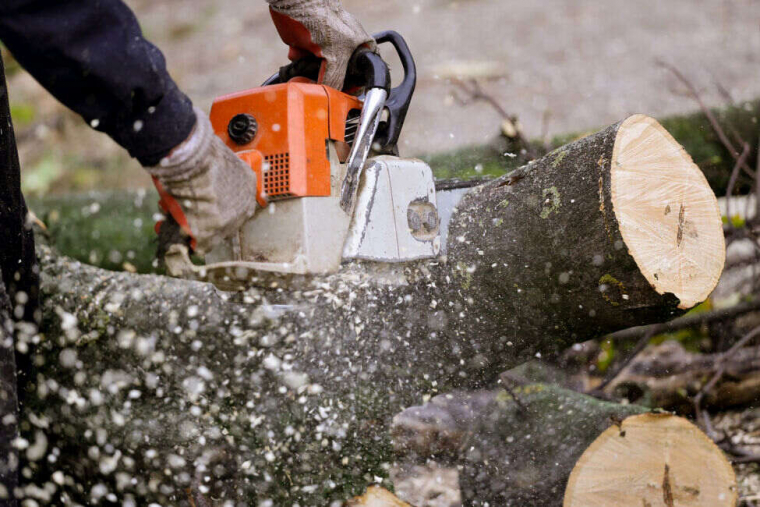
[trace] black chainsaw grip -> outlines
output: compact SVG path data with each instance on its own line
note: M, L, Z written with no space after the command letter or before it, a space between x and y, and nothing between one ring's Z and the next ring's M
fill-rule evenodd
M393 45L400 59L404 72L404 77L401 83L392 89L386 102L386 108L389 112L387 119L380 124L375 140L375 144L381 152L393 152L396 147L416 85L417 76L415 62L407 43L399 33L389 30L373 35L378 45L389 42Z

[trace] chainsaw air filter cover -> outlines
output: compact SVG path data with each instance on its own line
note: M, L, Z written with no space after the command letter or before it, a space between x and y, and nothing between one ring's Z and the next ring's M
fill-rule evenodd
M363 105L356 98L323 85L291 81L284 84L267 86L223 96L215 100L212 106L210 117L215 133L257 173L258 199L261 205L286 198L330 195L331 173L327 144L331 141L339 144L346 144L346 122ZM263 158L263 164L253 163L259 159L258 152ZM349 150L338 148L339 154Z

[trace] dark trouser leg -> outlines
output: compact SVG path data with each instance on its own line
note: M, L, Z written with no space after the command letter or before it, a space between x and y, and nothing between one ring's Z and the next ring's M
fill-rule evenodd
M19 162L11 119L3 65L0 59L0 271L2 275L0 282L0 342L0 483L10 495L18 480L17 457L11 443L18 431L19 409L19 393L23 396L24 375L17 376L17 372L28 372L29 354L14 354L13 332L10 320L34 322L38 321L38 278L32 231L27 225L27 209L21 191ZM3 491L0 487L0 507L16 506L15 500L2 497Z

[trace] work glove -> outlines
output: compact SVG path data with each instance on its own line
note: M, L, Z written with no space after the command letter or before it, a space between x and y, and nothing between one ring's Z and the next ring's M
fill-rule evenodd
M338 0L267 0L274 23L283 42L290 46L289 58L292 62L311 54L324 60L320 71L318 82L339 90L343 88L347 67L353 53L359 46L364 46L373 51L377 51L374 39L366 32L356 18L343 9Z
M196 124L190 136L157 165L145 168L153 177L161 198L161 206L170 216L160 228L177 224L184 244L188 244L193 251L201 255L206 253L223 240L238 231L256 210L256 173L222 142L214 133L209 119L203 112L195 108ZM160 229L159 238L164 235Z

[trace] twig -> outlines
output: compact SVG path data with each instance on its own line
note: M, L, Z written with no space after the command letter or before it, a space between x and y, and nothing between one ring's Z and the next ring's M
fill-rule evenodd
M616 379L621 372L623 370L645 349L651 339L654 335L653 331L649 329L639 341L626 359L610 371L605 378L594 390L595 391L602 392L610 383Z
M524 414L531 414L528 408L517 395L506 383L507 382L502 382L502 386L505 390L513 399Z
M544 150L548 152L550 148L549 131L549 124L551 117L551 110L547 107L542 114L541 135L542 143Z
M749 144L745 142L743 145L743 150L733 169L730 177L726 194L726 215L727 213L729 227L733 229L734 225L732 219L731 208L732 196L738 177L741 166L744 164L749 154L750 150Z
M760 139L758 145L758 153L756 165L755 178L755 193L756 197L755 201L755 207L756 207L754 220L760 220Z
M680 82L686 86L690 94L697 102L710 123L713 129L721 142L735 160L739 159L739 153L728 138L712 112L707 108L698 92L692 83L675 67L662 60L658 59L656 61L657 64L673 73ZM755 179L755 172L744 162L741 166L745 173Z
M652 331L655 335L700 325L712 322L730 319L740 315L754 311L760 310L760 299L749 303L741 303L729 308L708 312L692 315L688 315L680 317L669 322L645 326L641 326L620 330L605 337L614 341L621 341L637 339Z
M727 351L721 356L717 370L711 379L702 388L698 394L694 398L693 403L698 421L701 413L701 407L704 396L712 390L725 373L727 361L740 349L756 337L760 335L760 326L757 326L743 337ZM705 426L709 435L712 430L709 423L709 419L705 414L706 420Z
M733 98L730 93L713 74L713 78L716 88L728 106L733 106L735 103Z
M503 119L512 123L515 128L515 133L514 138L525 150L527 157L531 160L535 159L536 155L535 151L528 140L524 136L515 116L509 114L493 96L485 92L477 80L473 79L466 81L457 78L453 78L451 82L468 95L467 100L455 94L455 98L461 105L467 105L472 102L481 101L488 103Z
M737 448L731 441L720 442L716 441L716 443L720 449L732 456L731 462L735 464L760 463L760 454L751 453Z

